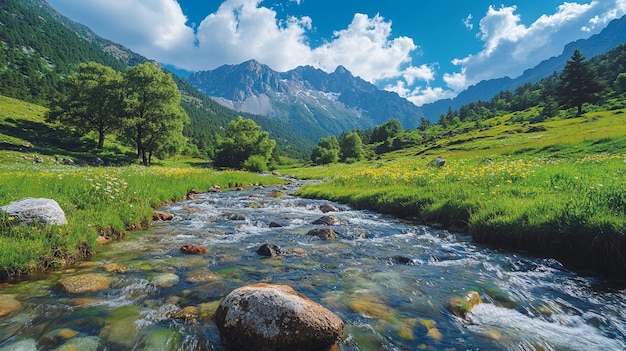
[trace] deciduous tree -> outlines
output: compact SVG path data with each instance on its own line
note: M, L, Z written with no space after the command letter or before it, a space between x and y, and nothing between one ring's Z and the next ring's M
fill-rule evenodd
M342 135L339 141L341 149L341 160L345 162L352 162L357 161L361 159L365 156L365 152L363 146L362 140L359 134L353 131Z
M95 132L98 136L98 148L103 149L106 134L117 130L120 126L123 102L122 83L122 74L109 67L93 62L79 64L76 69L76 73L69 75L66 81L66 94L60 96L55 100L46 116L46 120L53 122L59 122L82 133Z
M338 162L340 153L340 147L338 139L334 136L330 136L326 138L321 138L318 143L315 147L311 155L311 161L316 164L326 164Z
M265 132L252 119L245 119L241 116L230 122L227 128L225 136L219 138L214 164L217 166L235 168L239 169L243 167L245 162L248 161L247 165L254 165L255 168L263 168L259 161L264 160L266 164L269 163L276 145L275 141L269 138L269 133Z
M189 122L189 118L180 105L181 95L170 74L163 72L156 64L148 62L128 69L124 74L125 92L125 102L124 135L128 141L133 142L137 150L137 157L141 159L144 165L149 165L153 156L162 157L176 153L185 145L186 140L182 133L184 125Z

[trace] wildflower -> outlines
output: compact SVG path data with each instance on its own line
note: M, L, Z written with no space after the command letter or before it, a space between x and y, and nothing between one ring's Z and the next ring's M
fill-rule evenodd
M11 216L10 215L7 219L8 221L12 221L16 219L15 218Z

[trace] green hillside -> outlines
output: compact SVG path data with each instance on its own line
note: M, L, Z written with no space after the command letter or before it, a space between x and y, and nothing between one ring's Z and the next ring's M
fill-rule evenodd
M50 102L63 88L61 83L66 76L74 71L77 64L87 62L96 62L123 72L126 68L148 61L148 59L131 51L124 47L98 36L88 28L72 21L59 14L43 0L7 0L0 2L0 62L0 95L48 106ZM184 80L174 76L176 83L184 97L182 105L192 121L185 129L184 133L200 151L197 156L211 156L216 133L222 133L228 122L242 114L226 108L207 97ZM291 157L304 157L313 145L301 132L287 128L278 122L262 116L243 114L244 117L254 120L277 140L280 152Z

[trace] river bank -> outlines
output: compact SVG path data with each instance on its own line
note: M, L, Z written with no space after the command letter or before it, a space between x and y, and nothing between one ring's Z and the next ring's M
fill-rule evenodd
M402 158L358 165L334 165L330 167L335 173L328 181L304 187L297 195L311 198L321 198L348 204L356 207L416 220L420 222L469 234L478 242L509 250L558 259L568 266L581 272L616 279L623 278L626 273L626 193L623 182L625 155L598 154L579 158L555 159L501 157L497 159L469 158L448 160L444 167L430 167L427 160ZM295 175L305 177L329 173L320 168L295 170Z
M131 233L123 240L111 243L84 262L35 277L0 283L0 293L20 303L16 310L0 318L0 351L24 346L33 349L60 349L81 346L83 350L111 349L126 350L226 350L212 317L219 300L238 287L257 282L288 285L337 314L345 323L344 334L335 349L346 351L368 350L515 349L589 349L620 350L626 347L626 316L622 304L625 292L605 286L601 280L580 276L566 269L556 261L508 253L473 244L468 236L420 225L394 217L321 200L304 199L290 195L297 188L289 185L287 190L271 187L199 194L193 199L173 202L160 209L174 215L172 221L155 221L150 229ZM484 301L463 319L447 309L450 299L464 296L469 291L476 291ZM67 291L61 288L68 280L99 277L108 284L96 291ZM337 239L325 240L306 234L316 228L332 228L338 235ZM267 242L280 247L280 256L262 257L256 250ZM208 253L185 256L179 248L190 244L208 248ZM333 225L312 224L330 213L337 219ZM324 205L332 205L338 210L326 214Z
M0 280L16 277L30 272L68 265L90 256L97 250L99 242L119 239L129 231L144 229L150 225L154 208L173 201L179 201L194 192L204 192L216 186L224 187L278 184L284 182L279 177L234 171L220 172L205 168L143 167L139 166L113 167L70 166L56 163L52 157L41 157L43 163L34 163L32 154L27 157L19 153L12 153L2 160L3 167L0 171L0 204L4 205L26 197L55 199L66 214L68 224L64 226L50 226L36 227L20 225L4 213L0 214Z

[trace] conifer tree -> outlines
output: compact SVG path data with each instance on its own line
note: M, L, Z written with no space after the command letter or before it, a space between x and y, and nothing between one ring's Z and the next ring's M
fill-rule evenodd
M599 78L597 73L594 68L589 65L585 58L577 48L573 54L570 61L569 59L560 77L560 82L557 91L557 98L560 104L565 107L577 107L578 115L583 113L582 107L585 102L593 103L598 101L603 85Z

